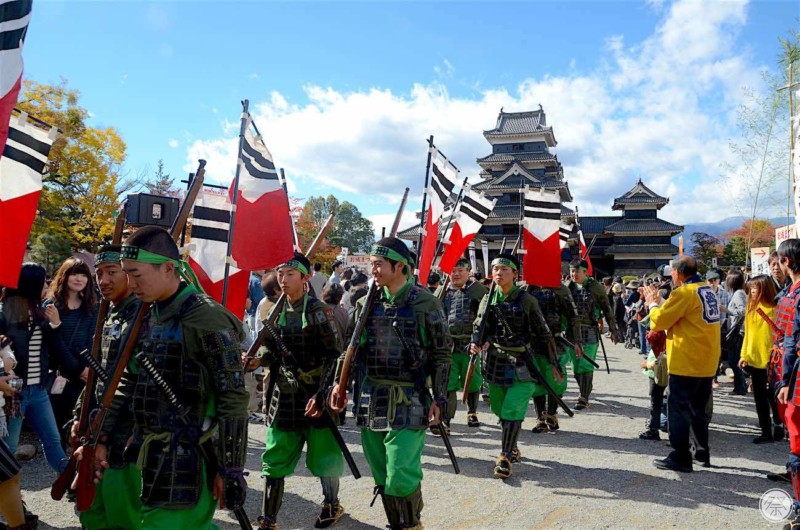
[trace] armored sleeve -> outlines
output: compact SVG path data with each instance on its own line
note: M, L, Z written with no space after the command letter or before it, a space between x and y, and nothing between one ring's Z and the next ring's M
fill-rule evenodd
M590 287L592 296L604 315L610 330L614 337L617 331L616 321L605 290L598 282L590 281Z
M555 349L553 344L554 340L553 335L541 311L538 301L531 295L526 293L528 300L526 306L526 310L528 318L528 323L531 341L542 353L546 353L550 357L551 362L555 362Z
M484 315L488 309L489 299L488 292L480 301L476 315L477 315L473 325L473 334L471 340L471 342L480 346L480 342L486 342L486 337L479 337L481 324L484 319Z
M449 375L453 344L446 318L441 304L438 299L432 298L430 303L425 304L424 318L423 339L427 349L426 375L430 377L433 387L434 395L437 401L446 400Z
M326 388L332 384L337 362L339 357L343 350L342 339L335 321L335 317L331 308L321 303L319 306L315 307L313 317L315 324L315 331L318 337L317 344L323 345L324 351L321 356L325 358L323 369L323 378L321 382L322 387Z
M563 289L559 297L562 310L567 322L567 329L573 341L577 343L581 340L581 335L580 320L577 307L571 294L567 289Z
M209 372L216 411L215 415L219 426L219 441L217 445L217 456L220 467L224 470L243 469L246 458L247 436L247 407L249 396L245 387L243 369L240 361L242 332L238 321L232 321L219 329L199 330L200 349L203 361Z

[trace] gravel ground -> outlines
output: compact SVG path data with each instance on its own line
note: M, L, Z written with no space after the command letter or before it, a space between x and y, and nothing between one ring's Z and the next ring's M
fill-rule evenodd
M765 480L765 472L781 472L788 453L788 442L754 446L750 439L758 434L752 396L732 396L728 377L715 392L715 410L711 431L712 469L695 468L695 473L682 474L654 469L651 461L670 452L666 441L644 441L637 439L649 411L648 385L638 366L641 358L634 351L607 344L612 374L597 373L591 409L576 412L574 419L560 414L561 430L554 434L532 434L532 405L519 441L524 460L513 468L514 475L505 482L492 478L493 461L499 451L500 427L483 402L478 412L483 424L479 429L467 428L465 411L459 410L454 421L452 439L462 475L454 475L441 440L429 435L423 458L424 525L429 529L505 528L607 528L611 527L656 528L777 528L761 517L758 507L760 495L777 484ZM342 431L364 477L356 481L349 474L342 479L340 498L348 513L336 526L341 529L382 529L386 522L380 502L370 509L373 484L351 419ZM23 466L24 495L32 511L41 517L40 528L79 528L72 504L53 502L48 495L53 477L41 454ZM284 503L278 520L281 528L312 528L322 499L318 481L299 465L297 474L287 479ZM251 424L248 456L249 486L247 510L253 522L260 511L261 495L260 456L263 446L264 426ZM218 511L216 521L224 529L238 528L229 513ZM566 400L571 407L577 398L575 381L571 381ZM789 484L777 485L789 491Z

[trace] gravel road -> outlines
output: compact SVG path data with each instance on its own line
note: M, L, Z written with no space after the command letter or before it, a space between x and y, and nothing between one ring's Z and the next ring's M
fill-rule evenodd
M592 406L570 418L560 413L561 430L553 434L532 434L532 405L519 442L524 461L514 466L512 478L503 482L492 477L493 461L499 451L500 427L483 402L478 412L483 424L479 429L467 428L464 409L459 410L453 424L452 441L460 463L461 475L454 475L441 440L429 435L423 458L424 525L429 529L505 528L694 528L777 528L763 519L758 509L760 495L777 484L765 480L765 472L781 472L788 453L788 442L754 446L750 439L758 434L752 396L733 396L727 376L714 392L715 411L711 429L712 469L695 468L695 473L682 474L654 469L651 461L670 452L665 436L662 442L638 440L649 410L648 383L639 368L640 358L634 351L607 344L611 373L596 373ZM342 479L340 498L348 513L335 527L343 529L383 529L386 520L379 502L370 509L373 484L351 419L342 431L364 477L356 481L349 474ZM50 501L48 489L53 478L41 454L23 466L24 495L32 511L41 517L40 528L80 528L71 503ZM282 529L312 528L322 499L319 483L301 464L296 475L287 479L285 499L278 521ZM250 471L247 509L253 522L261 508L260 454L263 448L264 426L251 424L248 466ZM229 513L217 511L217 522L223 529L239 528ZM566 400L571 407L577 398L577 387L571 379ZM789 484L776 485L789 491Z

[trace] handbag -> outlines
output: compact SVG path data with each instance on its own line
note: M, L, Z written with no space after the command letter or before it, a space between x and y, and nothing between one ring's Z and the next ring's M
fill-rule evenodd
M653 367L653 371L654 375L653 379L655 384L661 387L666 387L668 384L668 366L666 353L661 353L655 360Z

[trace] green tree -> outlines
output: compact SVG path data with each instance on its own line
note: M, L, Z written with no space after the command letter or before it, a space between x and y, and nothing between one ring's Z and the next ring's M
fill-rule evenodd
M58 128L60 132L50 151L48 167L43 177L43 188L37 217L30 238L35 241L41 234L51 234L65 240L71 248L92 250L112 237L114 225L114 213L118 208L117 200L120 192L127 184L121 176L122 167L126 156L126 145L114 127L90 127L86 123L90 113L79 105L80 92L69 88L65 79L56 85L39 84L33 81L24 81L17 107L34 117Z
M44 266L47 271L48 276L52 277L60 266L72 253L69 242L65 239L55 234L49 233L43 233L38 236L32 246L29 255L30 259Z
M698 232L692 235L691 240L693 244L691 248L691 253L698 261L698 266L699 272L704 273L712 266L712 258L721 258L722 250L722 244L719 239L706 233Z
M346 247L352 252L368 252L374 242L374 229L371 221L363 217L357 207L352 203L345 201L338 207L335 219L335 224L330 236L331 243L340 247Z
M723 249L723 261L725 265L734 266L743 266L747 261L749 253L744 237L737 235L735 235L728 240Z
M144 185L148 193L155 195L179 198L181 195L181 190L175 186L174 179L170 177L170 173L165 173L163 159L158 159L156 170L152 177L146 181Z

